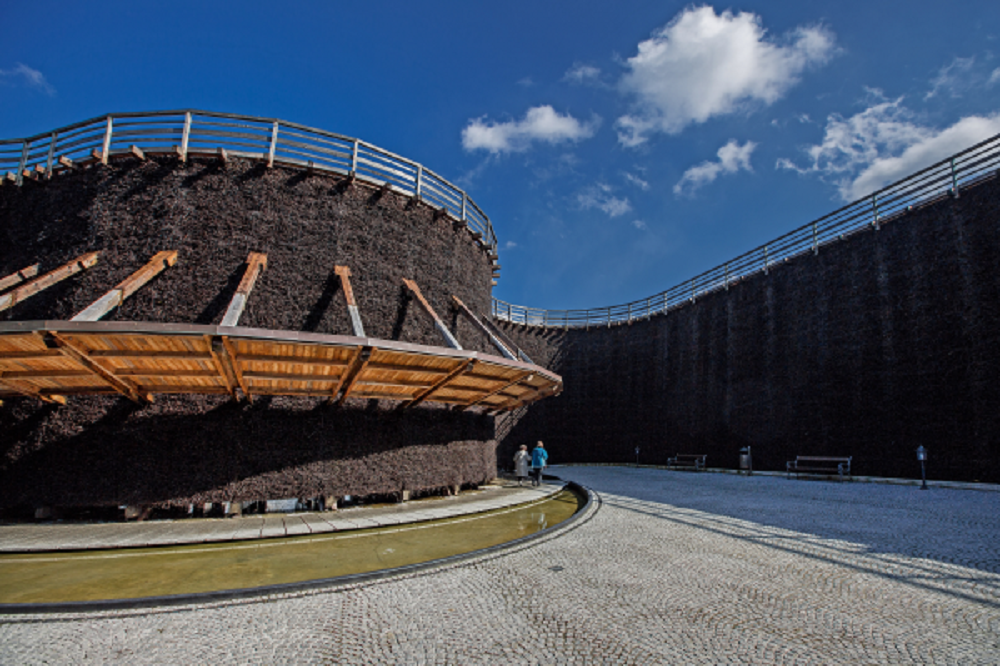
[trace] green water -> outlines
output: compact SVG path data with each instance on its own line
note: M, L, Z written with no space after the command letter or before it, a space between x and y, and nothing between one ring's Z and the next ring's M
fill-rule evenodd
M583 500L571 491L562 491L553 497L520 507L432 522L323 535L244 542L139 549L0 556L0 603L45 603L121 599L207 592L290 583L355 574L419 563L485 548L526 536L566 520L582 506Z

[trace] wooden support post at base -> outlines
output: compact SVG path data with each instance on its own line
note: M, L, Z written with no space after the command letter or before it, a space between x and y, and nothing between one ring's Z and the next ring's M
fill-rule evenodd
M134 273L85 309L73 317L70 321L97 321L113 309L119 306L128 298L140 288L146 284L167 267L175 264L177 256L177 251L160 251L145 266Z
M248 298L260 273L267 267L267 254L251 252L246 259L247 267L236 292L232 298L225 315L220 325L230 327L236 326L245 307Z
M16 304L73 275L94 265L97 261L99 252L92 252L81 256L46 274L26 284L0 296L0 311L11 308Z
M342 288L344 292L352 327L353 334L357 337L365 337L365 334L349 278L352 274L348 266L335 266L335 273L340 277Z
M431 317L434 323L435 327L445 340L448 346L461 351L462 347L424 297L416 283L412 280L408 279L403 279L403 283L411 292L421 305L426 313Z

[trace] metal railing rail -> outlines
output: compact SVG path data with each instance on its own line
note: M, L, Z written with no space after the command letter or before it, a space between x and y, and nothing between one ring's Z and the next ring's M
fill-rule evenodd
M774 267L794 257L809 253L818 253L823 246L868 228L876 229L910 210L932 204L946 197L958 197L960 189L1000 175L1000 135L997 135L798 228L752 250L653 296L623 304L591 309L551 310L521 306L493 298L493 315L498 319L520 324L559 327L580 327L626 323L678 308L710 293L724 290L751 275L768 272Z
M217 153L221 147L230 155L260 160L272 165L276 162L353 177L381 186L387 183L396 191L408 196L417 197L436 209L444 209L454 220L464 222L495 256L498 242L489 218L464 191L424 166L361 140L281 120L195 110L163 111L109 114L26 138L0 140L0 173L5 183L23 184L24 178L51 178L55 171L69 167L67 161L77 163L129 153L133 145L149 153L172 152L186 159L189 154Z

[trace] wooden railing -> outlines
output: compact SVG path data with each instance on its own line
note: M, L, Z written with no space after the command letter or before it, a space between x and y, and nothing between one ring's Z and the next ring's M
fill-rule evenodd
M868 228L877 228L911 210L929 205L947 197L959 197L960 190L987 179L1000 177L1000 135L997 135L786 234L671 288L649 297L624 304L592 309L552 310L524 307L493 298L492 311L497 319L528 325L563 327L580 327L626 323L680 307L710 293L724 290L751 275L768 272L791 258L809 253L818 253L823 246Z
M277 163L345 175L380 185L386 184L405 195L419 198L436 209L443 209L455 220L465 222L476 237L495 257L497 242L490 220L465 192L420 164L360 140L280 120L193 110L110 114L27 138L0 140L0 173L5 184L21 185L25 178L51 178L53 173L72 164L131 152L133 146L148 153L171 152L186 159L189 154L219 153L222 148L229 155L265 161L270 167Z

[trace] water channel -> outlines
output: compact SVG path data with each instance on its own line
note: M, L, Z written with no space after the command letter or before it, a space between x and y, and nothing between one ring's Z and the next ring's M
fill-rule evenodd
M55 603L139 598L203 593L314 581L401 567L472 552L525 537L565 521L582 507L586 499L571 490L563 490L555 495L533 503L482 513L435 521L330 534L250 541L136 549L0 555L0 604Z

